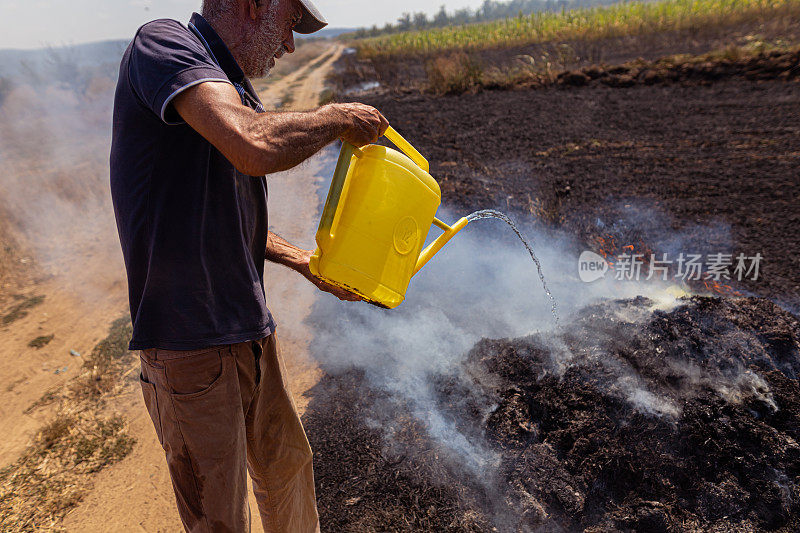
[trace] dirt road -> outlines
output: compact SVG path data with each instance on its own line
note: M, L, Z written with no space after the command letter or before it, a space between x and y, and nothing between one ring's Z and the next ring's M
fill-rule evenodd
M343 44L333 43L312 59L289 74L276 80L260 80L253 83L260 94L263 102L268 107L280 107L286 110L306 110L316 107L324 87L325 78L331 67L340 57L344 49Z
M9 385L0 391L0 429L5 437L0 444L0 465L7 465L16 459L51 412L40 410L30 416L23 412L48 389L64 382L78 373L82 361L69 351L87 352L106 335L110 322L127 313L127 298L123 264L115 233L97 237L96 232L89 235L75 235L75 244L83 261L48 265L49 278L29 287L15 287L15 292L27 295L44 294L45 300L30 310L27 316L0 330L0 338L5 356L0 361L0 374ZM163 454L143 405L135 371L126 376L125 392L107 407L123 414L137 443L129 457L95 475L93 491L65 518L63 526L69 531L130 531L169 532L181 530ZM307 402L301 395L318 381L320 373L306 352L311 333L302 322L317 296L315 288L290 271L268 263L265 277L269 305L279 325L278 334L299 408L303 412ZM335 162L335 154L325 151L298 168L269 178L270 228L298 245L312 247L319 200L317 190ZM270 84L259 84L265 104L285 102L284 108L305 109L316 107L326 72L341 53L341 45L332 45L319 56L291 74ZM38 351L27 344L37 336L55 334L51 342ZM250 500L255 531L261 531L255 504ZM114 231L113 214L107 213L107 227ZM290 104L284 95L289 92L293 95ZM87 285L95 291L86 295Z

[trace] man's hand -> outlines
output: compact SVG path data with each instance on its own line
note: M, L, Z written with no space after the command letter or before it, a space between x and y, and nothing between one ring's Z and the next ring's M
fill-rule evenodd
M314 252L303 250L303 259L296 269L300 273L315 285L321 290L332 294L343 301L362 301L363 299L358 295L321 280L312 274L309 265L309 261Z
M350 126L342 133L341 138L345 141L358 147L377 142L379 137L383 135L389 125L385 117L374 107L359 103L343 103L341 104L329 104L328 107L335 111L343 114L343 120Z
M341 300L348 301L362 301L361 297L355 294L325 282L315 277L311 272L309 264L313 252L296 247L274 233L269 231L267 241L266 260L284 265L296 271L313 283L321 290L332 294Z

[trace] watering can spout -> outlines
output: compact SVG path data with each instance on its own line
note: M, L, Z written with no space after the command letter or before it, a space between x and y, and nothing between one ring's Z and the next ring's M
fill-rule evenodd
M421 253L418 259L413 273L415 274L457 233L466 226L469 221L465 216L451 226L448 225L437 218L433 218L433 224L442 229L444 233L428 245Z

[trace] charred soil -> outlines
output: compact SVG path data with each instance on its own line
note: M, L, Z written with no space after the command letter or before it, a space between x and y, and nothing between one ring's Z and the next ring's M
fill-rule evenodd
M407 418L403 406L370 386L358 370L329 375L317 385L305 421L316 453L319 505L324 530L337 531L733 531L796 530L800 525L800 446L797 442L800 417L800 325L796 317L763 299L693 298L670 312L655 310L648 299L607 302L586 308L553 339L536 335L518 339L482 340L470 351L457 373L435 376L439 403L470 441L485 443L489 460L480 472L471 469L446 446L428 439L419 421Z

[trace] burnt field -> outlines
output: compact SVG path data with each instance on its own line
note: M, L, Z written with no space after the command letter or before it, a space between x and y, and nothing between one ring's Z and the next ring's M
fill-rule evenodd
M645 82L640 70L624 84L603 83L602 76L627 74L604 65L605 74L581 87L564 82L439 97L417 90L371 92L347 97L376 106L429 160L447 206L457 213L493 207L509 213L535 236L534 249L548 251L548 235L571 235L568 251L618 252L625 243L637 251L759 253L764 257L758 280L726 281L725 296L686 297L664 306L649 298L598 298L583 284L555 283L554 296L573 300L573 308L558 325L542 325L547 307L519 308L517 319L531 322L526 335L493 329L524 296L513 294L493 276L515 277L504 256L486 259L466 280L484 287L415 320L436 298L411 299L393 312L317 305L311 318L319 332L316 354L327 374L314 389L305 422L314 451L322 528L329 531L796 531L800 526L800 449L798 445L800 345L800 259L797 255L800 225L800 82L769 65L769 54L745 68L715 64L694 71L675 64L672 74ZM363 342L366 335L382 336L386 342ZM433 286L424 280L415 287L418 294ZM507 304L494 294L498 289L508 292ZM469 315L455 328L459 313ZM559 275L551 264L545 275Z
M797 140L800 133L800 82L725 78L706 85L672 83L616 88L600 85L496 91L440 97L422 94L362 96L358 99L376 106L431 161L431 173L440 182L444 202L467 210L491 207L533 215L536 223L555 226L579 235L589 247L617 221L634 218L637 233L649 234L717 224L729 225L731 233L717 243L700 238L708 247L764 256L762 276L756 281L744 281L740 288L777 300L796 310L800 304L800 238L800 154Z
M560 334L478 342L451 371L428 376L434 399L428 409L441 413L465 440L462 444L432 436L432 420L408 415L415 410L402 397L374 387L359 368L331 373L315 387L305 422L314 449L319 502L323 531L796 531L800 524L800 446L797 442L800 413L797 373L800 368L800 325L795 317L762 299L695 298L668 312L652 310L653 301L640 298L607 302L586 308Z

